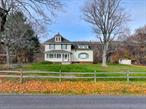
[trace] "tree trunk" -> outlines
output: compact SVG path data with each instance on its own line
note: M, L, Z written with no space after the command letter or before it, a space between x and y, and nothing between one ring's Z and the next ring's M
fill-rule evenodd
M107 43L103 45L103 49L102 60L102 66L106 67L107 65L107 53L109 44Z
M6 46L6 63L9 68L10 66L10 55L9 48L10 47Z

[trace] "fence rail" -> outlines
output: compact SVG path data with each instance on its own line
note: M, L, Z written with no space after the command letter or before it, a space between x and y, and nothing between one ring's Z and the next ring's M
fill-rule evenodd
M132 79L146 79L146 72L128 72L130 71L124 72L95 72L97 71L91 72L61 72L61 69L60 72L56 72L40 71L25 71L21 70L13 71L9 71L1 70L0 73L0 78L19 78L21 83L23 82L23 79L30 78L37 78L44 79L42 78L51 79L59 79L60 83L62 80L63 79L93 79L96 83L97 79L124 79L128 81L126 82L129 82L131 78ZM140 75L143 74L142 76Z

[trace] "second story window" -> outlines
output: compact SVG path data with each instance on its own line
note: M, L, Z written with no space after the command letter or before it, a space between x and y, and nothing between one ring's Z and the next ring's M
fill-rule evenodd
M61 49L67 49L67 44L62 44L61 47Z
M50 44L49 47L49 49L55 49L55 45L54 44Z

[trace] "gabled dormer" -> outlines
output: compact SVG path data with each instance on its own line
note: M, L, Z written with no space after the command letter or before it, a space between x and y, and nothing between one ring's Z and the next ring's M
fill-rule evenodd
M62 37L59 33L55 35L55 42L62 42Z
M65 38L59 33L58 32L55 36L45 42L45 45L50 44L71 44L71 42Z
M45 51L56 50L60 50L71 51L71 48L72 42L71 42L65 38L59 33L57 34L53 37L47 41L45 43Z

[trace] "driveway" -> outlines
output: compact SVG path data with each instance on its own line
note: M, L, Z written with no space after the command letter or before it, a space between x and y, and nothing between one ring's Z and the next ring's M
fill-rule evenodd
M0 97L0 109L146 109L146 95L145 97L139 96L52 96L34 95L35 96L28 95L12 95L8 96L2 95Z

